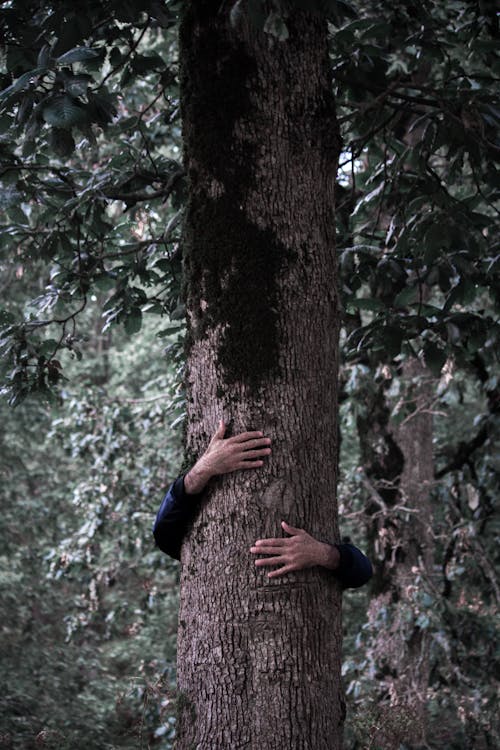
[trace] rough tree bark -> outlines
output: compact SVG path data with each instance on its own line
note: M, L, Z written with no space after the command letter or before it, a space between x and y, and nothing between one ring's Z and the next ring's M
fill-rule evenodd
M426 629L419 626L418 616L425 613L422 597L427 581L433 577L434 543L432 532L433 512L430 495L434 482L433 429L432 406L436 382L427 368L417 358L411 358L403 364L403 373L412 403L413 412L393 431L404 458L404 465L399 484L401 503L408 509L407 518L400 541L403 553L403 564L396 567L394 578L395 588L407 608L415 612L416 622L411 623L411 631L401 629L399 633L399 654L396 659L397 680L393 688L394 700L410 708L414 721L413 741L417 744L425 743L427 700L430 673L429 664L429 638Z
M225 5L216 0L186 3L181 28L182 96L186 165L190 189L184 237L189 342L187 384L187 454L192 461L203 451L221 416L230 422L233 432L258 428L273 439L273 457L262 470L228 475L212 485L183 547L178 652L179 714L177 748L205 750L335 750L340 749L344 708L340 677L341 595L332 575L317 568L271 581L255 566L248 549L257 538L279 535L281 519L330 541L338 538L336 510L337 434L336 383L338 323L334 245L334 183L340 146L329 72L326 25L317 17L298 11L288 19L289 38L281 43L258 30L242 15L232 28Z
M407 417L399 424L392 423L390 417L392 404L382 388L376 393L366 416L358 425L364 466L376 493L369 511L372 517L370 533L374 549L373 556L378 562L369 614L375 635L374 652L382 671L380 675L391 704L403 710L406 718L405 741L411 748L425 743L427 697L429 682L429 642L427 631L419 625L419 616L425 613L424 595L427 580L432 579L434 560L432 530L433 512L430 495L434 480L432 403L435 389L435 380L428 369L416 358L410 358L404 362L401 373L403 398L407 401ZM381 629L376 623L382 610L392 613L385 628Z

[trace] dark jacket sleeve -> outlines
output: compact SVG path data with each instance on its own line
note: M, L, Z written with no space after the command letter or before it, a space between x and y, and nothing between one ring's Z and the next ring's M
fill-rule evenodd
M170 486L163 500L155 520L153 531L154 538L157 546L164 552L175 559L180 559L180 553L183 540L186 533L197 512L199 503L203 493L195 495L187 495L184 488L184 475L180 475Z
M369 581L373 574L373 570L370 560L356 547L350 543L342 543L336 545L340 555L340 561L339 566L335 572L341 584L343 589L350 588L359 588Z

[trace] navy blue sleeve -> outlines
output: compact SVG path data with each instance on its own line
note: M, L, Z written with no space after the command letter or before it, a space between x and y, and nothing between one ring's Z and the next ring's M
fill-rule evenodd
M340 555L340 563L335 573L341 584L343 589L350 588L359 588L369 581L373 574L373 570L370 560L356 547L349 543L342 543L336 545Z
M153 527L153 535L157 546L168 555L175 559L179 560L182 543L185 535L198 509L198 502L203 493L195 495L187 495L184 488L184 475L180 475L170 486L162 502Z

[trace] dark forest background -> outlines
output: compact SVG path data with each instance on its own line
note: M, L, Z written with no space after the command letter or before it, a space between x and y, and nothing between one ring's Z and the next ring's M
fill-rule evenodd
M2 689L0 716L0 747L27 750L31 748L170 748L176 725L175 654L178 568L153 546L151 527L161 496L182 465L183 389L182 213L185 197L178 85L177 25L181 2L89 2L84 12L68 2L12 2L1 2L0 137L0 352L2 356L0 573ZM437 748L480 750L499 746L495 698L498 675L498 521L494 515L499 463L499 286L498 209L499 185L498 17L493 3L456 0L395 3L319 2L304 4L329 20L333 77L344 144L337 189L338 255L342 281L340 510L342 531L371 556L377 571L371 586L344 596L344 677L348 702L346 749ZM302 2L239 2L222 5L233 24L244 11L272 44L287 44L287 15ZM420 488L413 492L402 471L402 456L419 463ZM431 452L419 454L422 418Z

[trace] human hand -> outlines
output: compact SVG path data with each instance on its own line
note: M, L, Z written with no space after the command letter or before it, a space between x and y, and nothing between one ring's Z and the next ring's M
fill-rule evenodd
M255 565L259 567L270 566L280 566L267 574L269 578L279 577L293 571L304 569L319 565L332 570L338 567L341 555L336 547L319 541L302 529L292 527L283 521L281 525L285 532L292 536L284 538L273 538L257 540L250 550L251 554L268 555L270 557L260 558L255 561Z
M264 437L262 432L258 431L244 432L226 439L224 437L226 426L222 419L218 428L211 440L205 452L184 478L185 491L189 494L195 494L202 491L210 479L214 476L230 473L236 470L258 468L264 464L263 458L271 453L271 438Z

